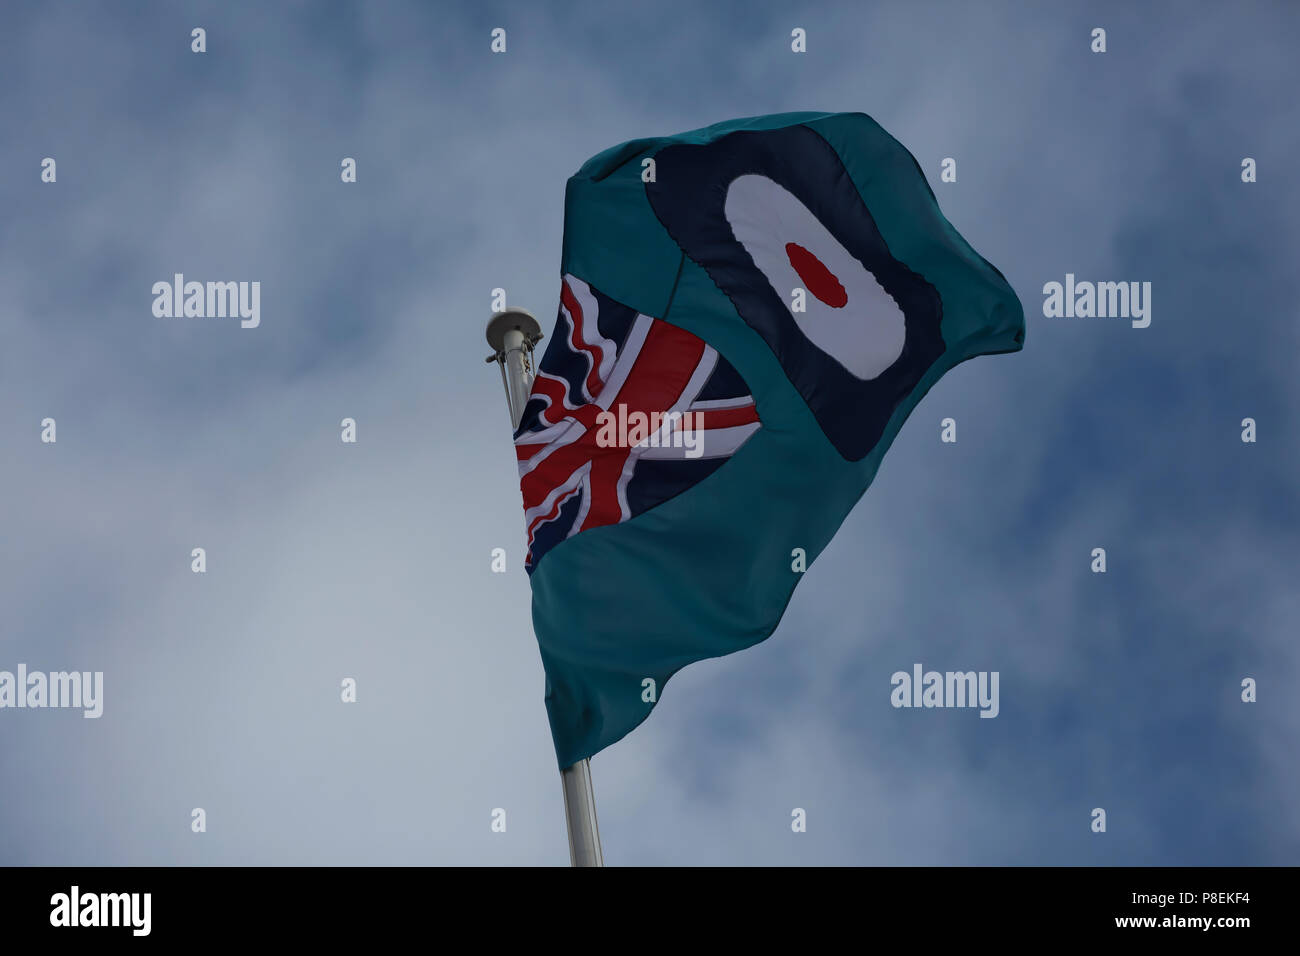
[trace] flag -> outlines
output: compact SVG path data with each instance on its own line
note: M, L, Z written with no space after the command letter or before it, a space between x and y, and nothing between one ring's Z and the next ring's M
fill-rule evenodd
M567 183L559 313L515 436L526 525L534 626L546 675L546 704L559 766L566 767L621 739L650 714L672 674L689 663L747 648L772 635L798 582L871 482L888 447L912 409L947 370L974 356L1020 350L1024 334L1023 307L1001 273L973 250L943 216L913 156L864 114L792 113L730 121L680 135L627 142L590 159Z

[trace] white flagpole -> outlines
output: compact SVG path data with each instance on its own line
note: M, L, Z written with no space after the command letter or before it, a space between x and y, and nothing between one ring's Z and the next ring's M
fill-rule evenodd
M512 426L517 429L535 374L533 347L543 336L540 325L529 312L519 309L508 309L492 316L487 325L486 336L493 353L486 362L497 362L502 371ZM561 770L571 863L575 867L604 867L598 828L589 758Z

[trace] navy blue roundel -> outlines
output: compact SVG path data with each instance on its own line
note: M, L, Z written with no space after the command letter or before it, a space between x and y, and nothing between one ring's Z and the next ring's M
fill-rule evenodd
M765 340L833 446L848 461L862 460L878 443L892 414L946 349L939 329L943 309L937 289L893 256L840 158L826 140L805 125L764 131L736 131L705 145L671 144L655 154L656 179L644 187L655 214L686 255L702 267L730 299L741 318ZM803 310L796 308L796 289L803 290Z

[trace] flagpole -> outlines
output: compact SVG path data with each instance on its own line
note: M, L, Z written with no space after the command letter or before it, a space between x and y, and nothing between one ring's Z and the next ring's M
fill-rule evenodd
M497 363L501 369L513 429L518 427L535 374L533 347L543 336L540 325L529 312L519 309L508 309L492 316L487 325L486 338L493 352L485 361ZM589 759L584 759L560 771L565 808L571 863L574 867L604 867L598 828Z

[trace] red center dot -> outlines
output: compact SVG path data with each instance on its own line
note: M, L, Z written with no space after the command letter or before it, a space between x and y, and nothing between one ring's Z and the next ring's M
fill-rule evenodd
M808 290L820 301L833 308L841 308L847 304L847 295L846 291L835 275L814 254L798 244L792 242L786 244L785 249L790 263Z

